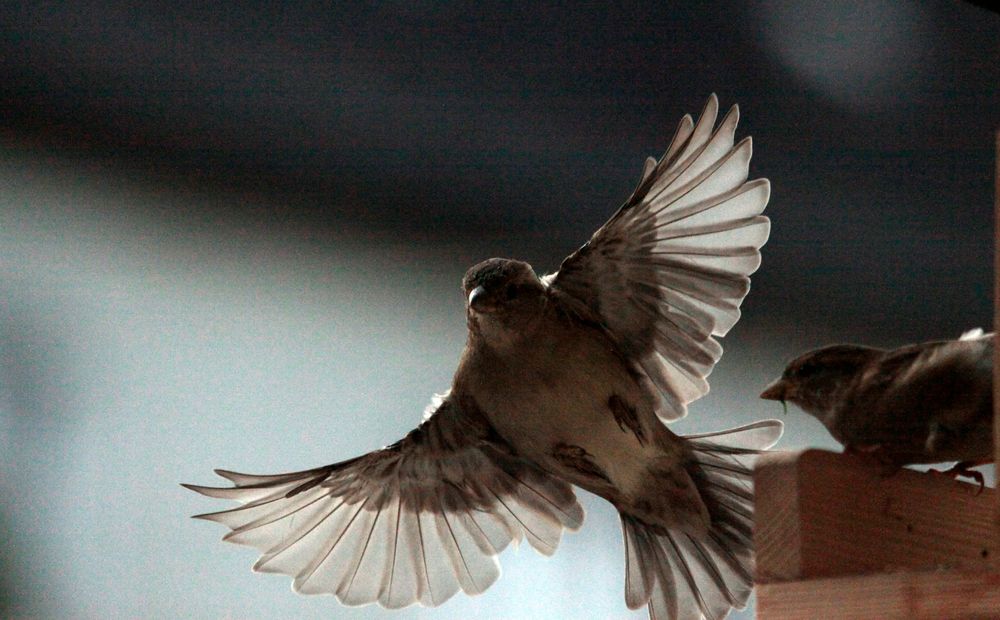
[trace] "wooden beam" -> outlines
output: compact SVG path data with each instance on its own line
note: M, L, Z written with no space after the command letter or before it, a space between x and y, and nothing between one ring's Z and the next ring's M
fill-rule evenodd
M996 132L995 170L994 255L994 333L1000 333L1000 130ZM994 457L995 480L1000 481L1000 364L994 363L993 370L994 420ZM995 510L995 517L994 537L1000 545L1000 503ZM995 565L1000 569L1000 558L997 557ZM1000 493L997 500L1000 501Z
M988 572L944 571L901 572L862 576L842 577L760 585L757 591L757 608L759 617L769 620L813 620L821 618L836 618L840 620L931 620L994 619L1000 616L1000 574Z
M758 584L890 571L953 568L988 570L999 549L994 528L995 491L989 488L979 493L978 485L956 481L943 476L904 469L888 476L883 467L862 457L817 450L798 452L773 452L760 456L755 471L755 537Z

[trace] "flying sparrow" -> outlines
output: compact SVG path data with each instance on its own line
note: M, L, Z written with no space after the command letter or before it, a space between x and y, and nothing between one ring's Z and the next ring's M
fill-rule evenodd
M697 123L684 116L663 158L646 160L639 185L620 210L553 273L540 278L526 262L496 258L474 265L463 278L469 336L449 391L433 400L419 426L400 441L360 457L306 471L273 475L250 475L218 470L234 487L184 486L210 497L235 500L243 506L198 516L230 527L225 540L255 547L263 553L253 570L291 575L296 592L331 593L348 606L376 602L388 608L441 604L459 590L480 594L499 577L498 553L524 538L541 553L553 554L564 530L577 530L584 517L571 485L577 485L610 501L621 513L626 555L626 603L633 609L647 604L651 618L720 618L745 603L752 587L752 495L750 459L781 436L781 422L772 419L711 434L678 436L663 424L686 414L686 405L709 391L706 378L723 352L715 337L725 335L740 317L739 309L769 233L769 220L761 214L769 198L768 180L747 181L751 139L733 144L739 109L734 106L715 129L719 102L713 94Z
M968 468L993 461L993 362L994 336L977 329L966 333L958 340L925 342L890 350L854 345L833 345L807 352L789 363L782 376L765 389L761 398L792 402L821 421L834 438L849 451L871 453L891 466L919 463L959 461L947 474L972 476L982 484L982 475Z

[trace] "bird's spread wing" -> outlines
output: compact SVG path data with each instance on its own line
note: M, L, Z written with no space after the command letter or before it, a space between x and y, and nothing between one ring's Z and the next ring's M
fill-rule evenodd
M499 577L498 553L510 543L526 537L532 546L546 555L554 552L564 528L574 530L582 524L583 512L568 484L551 477L513 454L484 421L459 409L459 405L446 397L419 427L396 444L354 459L308 471L262 476L216 470L236 486L223 488L184 485L209 497L237 500L242 506L197 517L222 523L231 529L224 540L257 548L263 553L253 570L294 576L293 589L304 594L332 593L344 604L357 605L375 602L392 609L416 603L434 607L461 589L470 594L481 593Z
M685 115L661 160L647 159L638 187L617 213L594 234L590 241L563 261L559 271L543 279L571 306L601 322L629 355L635 356L665 398L658 415L666 421L684 416L687 404L708 392L707 377L723 351L714 336L724 336L740 317L739 307L749 288L749 277L760 265L760 248L767 240L771 223L761 214L770 197L767 179L746 180L752 150L750 137L733 144L739 109L735 105L714 129L719 104L713 94L696 124Z

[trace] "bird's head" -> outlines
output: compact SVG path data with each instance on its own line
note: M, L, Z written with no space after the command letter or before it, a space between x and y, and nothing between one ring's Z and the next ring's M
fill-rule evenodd
M770 384L759 396L764 399L790 402L824 422L828 421L843 398L844 394L868 363L883 352L877 349L855 345L832 345L805 353L790 362L780 378Z
M463 288L465 295L469 329L489 342L496 344L513 341L530 334L545 304L547 290L528 263L511 259L491 258L470 268L463 278Z

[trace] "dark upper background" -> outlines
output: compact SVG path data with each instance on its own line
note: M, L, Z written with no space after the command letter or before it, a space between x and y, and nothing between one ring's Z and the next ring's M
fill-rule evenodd
M754 396L787 358L804 348L844 339L888 345L945 337L991 322L993 139L1000 122L1000 17L970 3L808 3L650 4L619 8L570 4L523 9L415 2L382 5L244 2L198 10L185 4L33 3L5 7L0 26L0 450L4 529L15 532L0 584L0 615L315 616L374 613L289 595L286 580L248 575L249 552L216 544L217 530L182 517L211 507L174 486L180 480L204 482L212 465L255 470L305 468L389 443L412 426L429 394L446 386L464 336L459 282L466 266L491 255L515 255L548 272L589 235L631 190L646 155L660 153L683 112L698 112L710 92L741 107L740 135L754 135L753 175L772 179L772 237L709 394L679 426L703 431L776 413ZM504 554L505 577L481 599L457 598L439 610L403 612L443 618L493 611L502 616L547 617L599 610L600 617L622 613L620 547L613 513L588 497L591 524L544 564L529 552ZM796 412L789 416L785 445L831 444L820 428Z

